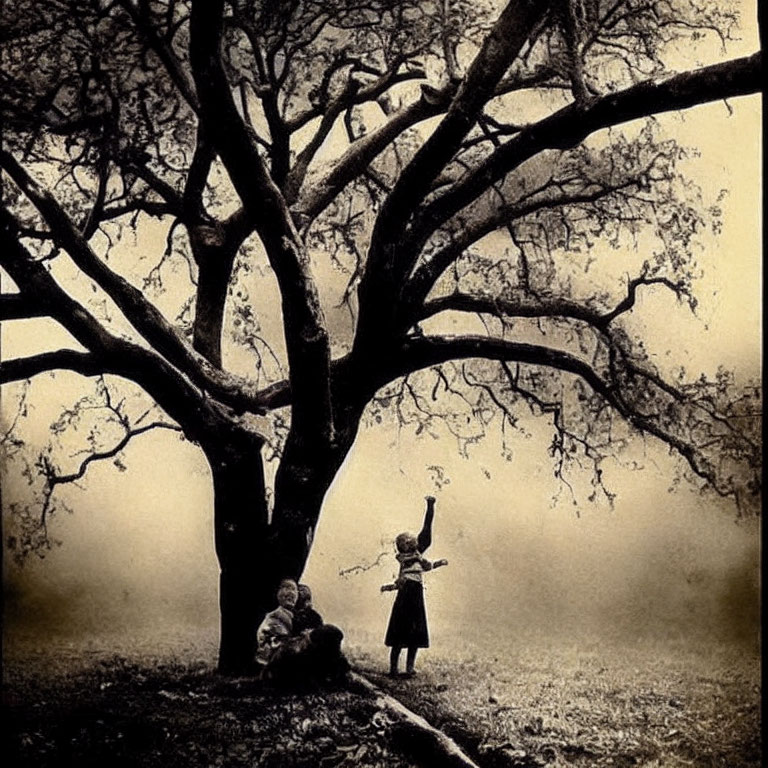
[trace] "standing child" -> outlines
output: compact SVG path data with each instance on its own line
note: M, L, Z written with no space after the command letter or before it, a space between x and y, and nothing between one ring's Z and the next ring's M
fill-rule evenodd
M422 573L447 564L447 560L438 560L432 563L421 556L431 543L431 528L434 515L435 498L430 496L426 496L427 505L424 524L418 536L408 533L401 533L396 537L397 559L400 565L399 574L395 583L382 586L381 591L397 590L397 594L393 607L385 639L385 645L391 648L389 676L394 677L398 675L399 658L403 648L407 648L405 676L413 676L415 660L418 649L430 647L422 581Z

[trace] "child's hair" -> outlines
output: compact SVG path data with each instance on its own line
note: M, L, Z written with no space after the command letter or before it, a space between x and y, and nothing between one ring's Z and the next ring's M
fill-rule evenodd
M304 584L298 584L298 598L299 604L305 605L310 603L312 599L311 591L308 585Z
M289 578L286 578L281 580L278 587L278 591L283 588L287 586L297 586L297 582L293 579Z
M398 535L395 540L395 544L398 552L405 553L416 550L417 540L413 534L408 532L403 532Z

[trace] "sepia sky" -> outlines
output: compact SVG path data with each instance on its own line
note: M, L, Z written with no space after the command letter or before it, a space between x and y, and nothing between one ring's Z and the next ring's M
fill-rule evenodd
M605 466L605 482L617 495L614 506L586 502L588 477L572 476L575 495L556 482L547 449L553 434L549 417L524 418L513 442L511 462L499 455L500 436L493 430L463 457L451 435L418 436L390 425L364 428L327 495L305 579L314 588L316 607L357 641L381 641L392 597L377 590L396 573L391 541L398 532L420 527L425 493L438 496L432 557L447 557L450 566L425 578L433 640L464 635L595 633L745 640L755 636L759 553L756 521L737 519L734 507L683 483L670 491L681 464L655 441L636 440L625 455ZM56 491L76 512L54 518L50 532L64 544L19 569L5 557L5 578L9 624L5 630L96 636L108 631L173 632L174 627L216 628L217 567L213 550L211 479L201 451L171 433L153 433L135 440L124 453L125 472L108 463L91 467L81 485ZM704 201L713 205L724 188L722 234L704 234L698 260L703 274L694 287L700 305L696 316L666 292L644 291L630 320L659 366L713 374L720 365L735 371L740 382L761 375L760 98L746 97L659 118L664 131L699 152L684 162L690 178L702 187ZM32 383L24 429L28 440L42 446L63 403L85 394L76 375L61 374ZM5 359L53 347L61 336L44 321L23 321L2 327L2 354ZM5 467L2 476L4 506L25 498L27 481ZM14 416L18 387L8 387L1 402L4 428ZM145 230L136 247L161 252L163 232ZM728 56L752 52L758 45L751 27ZM344 324L342 309L330 321ZM356 566L372 567L343 575Z

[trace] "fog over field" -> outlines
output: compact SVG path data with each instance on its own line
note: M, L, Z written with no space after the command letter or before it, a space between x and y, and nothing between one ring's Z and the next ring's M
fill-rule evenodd
M544 419L527 419L510 462L498 456L498 435L491 435L461 459L451 439L387 435L382 428L365 429L328 496L305 579L314 589L316 607L346 631L349 643L381 644L392 597L377 589L396 573L392 540L398 532L421 526L424 493L434 492L438 499L431 557L447 557L450 566L425 577L433 645L445 648L462 637L493 645L494 637L535 637L564 642L595 636L611 640L658 639L695 644L712 641L756 647L758 625L759 537L755 520L738 520L733 508L686 486L668 492L675 462L653 446L626 458L645 462L643 471L614 465L606 469L605 483L619 492L614 505L584 503L588 490L573 479L575 498L553 478L547 447L552 429ZM195 446L168 435L150 435L126 451L127 472L116 472L110 464L91 468L86 486L61 490L76 513L55 518L51 532L64 542L41 559L33 556L20 568L5 558L6 643L20 634L47 643L51 638L108 643L109 634L151 643L153 638L214 637L217 624L217 567L213 550L210 487L207 467ZM8 503L17 489L6 483L3 492Z

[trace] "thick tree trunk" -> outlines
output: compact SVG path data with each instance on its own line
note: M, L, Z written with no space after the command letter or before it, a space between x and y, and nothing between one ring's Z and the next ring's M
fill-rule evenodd
M311 433L296 434L292 431L288 438L275 480L275 502L271 530L273 549L278 555L286 576L298 579L303 571L310 551L325 494L354 442L365 401L337 383L333 397L334 427L334 439L329 442L326 435Z
M308 557L325 494L354 441L362 406L337 410L343 425L336 433L336 439L330 447L324 437L291 435L286 446L276 478L274 512L269 520L260 437L234 425L219 426L200 441L210 464L214 489L214 523L216 551L220 567L220 610L221 622L219 670L226 674L244 674L252 668L256 647L256 630L265 613L273 609L278 583L285 578L300 579Z
M261 441L253 435L243 432L225 432L206 441L203 446L211 468L214 490L214 520L215 546L220 568L220 632L219 671L229 674L245 673L252 664L255 651L255 633L259 622L267 610L273 608L275 589L275 564L268 547L268 512L261 452Z

